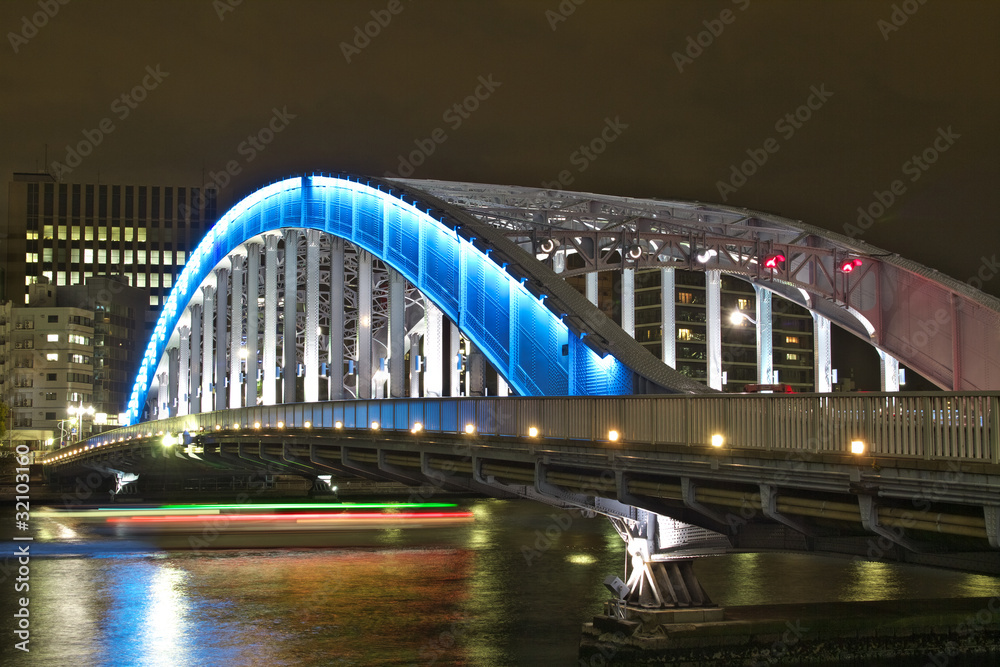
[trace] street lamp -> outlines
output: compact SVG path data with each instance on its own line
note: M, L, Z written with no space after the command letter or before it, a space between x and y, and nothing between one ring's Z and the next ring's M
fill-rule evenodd
M95 408L92 406L83 406L82 402L77 406L71 405L67 407L67 410L70 415L76 417L77 423L77 439L82 441L83 437L82 421L85 414L88 416L93 417L95 413Z
M756 321L747 314L742 312L737 308L732 311L730 315L730 322L734 325L741 325L744 320L748 321L752 324L757 325Z

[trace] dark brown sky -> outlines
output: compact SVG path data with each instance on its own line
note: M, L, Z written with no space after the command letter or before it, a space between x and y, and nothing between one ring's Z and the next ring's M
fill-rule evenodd
M737 1L733 2L554 0L507 2L400 0L401 9L348 63L341 46L390 2L326 2L245 0L218 16L230 0L167 1L5 0L0 6L0 96L3 174L43 168L46 143L50 166L107 118L115 128L64 180L195 184L233 160L241 171L221 193L226 202L274 178L308 170L346 170L378 175L397 170L400 158L440 127L445 137L413 176L537 186L568 170L574 190L723 202L718 183L770 137L778 148L725 202L769 211L840 231L898 179L902 187L884 216L863 233L863 239L966 280L1000 252L997 206L1000 146L1000 4L935 0L900 2L891 32L894 2ZM243 142L268 124L275 108L295 116L253 160ZM476 91L479 76L500 83L457 128L448 108ZM585 163L574 151L599 136L608 118L627 125L601 155ZM115 99L147 79L147 66L168 73L133 110ZM775 124L809 100L812 88L831 92L799 127ZM925 171L907 163L950 129L952 138ZM50 2L59 10L35 32L23 24ZM702 48L679 72L676 60L701 33ZM1000 296L1000 274L984 283L984 290ZM559 22L552 18L561 6L575 10ZM7 214L4 188L0 214Z

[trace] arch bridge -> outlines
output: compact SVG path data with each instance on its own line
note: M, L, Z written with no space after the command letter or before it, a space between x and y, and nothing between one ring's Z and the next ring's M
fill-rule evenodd
M648 606L699 603L701 593L686 564L691 556L734 548L785 548L848 553L998 571L1000 301L890 253L804 224L755 212L700 204L472 184L315 175L287 179L259 189L227 212L192 253L154 328L127 409L128 425L46 457L53 476L70 477L91 465L116 476L154 474L168 462L176 475L262 470L304 475L353 474L442 488L521 496L608 515L626 540L633 563L623 597ZM771 309L773 294L810 309L815 326L816 393L791 396L722 394L720 285L723 272L750 281L755 289L759 380L771 381ZM633 339L635 272L645 268L659 272L663 331L674 331L674 271L695 270L705 273L708 387L675 371L674 337L665 335L660 359ZM830 394L830 322L868 340L881 353L885 393ZM599 271L621 271L622 323L611 322L595 305ZM899 394L895 371L900 361L950 392ZM579 274L584 294L564 280ZM164 448L164 434L182 441Z

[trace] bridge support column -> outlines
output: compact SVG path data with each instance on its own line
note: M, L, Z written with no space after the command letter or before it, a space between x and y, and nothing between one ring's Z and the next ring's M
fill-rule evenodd
M812 311L813 327L814 360L815 372L815 391L822 393L832 392L832 381L833 377L832 362L831 323L829 319Z
M405 386L404 339L406 334L405 307L405 278L397 271L389 268L389 319L388 323L389 355L388 366L390 379L389 384L389 393L392 398L405 398Z
M423 371L424 397L441 397L443 393L443 343L444 317L442 311L425 297L425 331L423 339L423 354L425 362Z
M676 300L675 283L675 268L660 268L661 288L661 325L662 361L672 368L676 368L676 317L675 304Z
M214 319L215 297L215 288L206 285L203 289L203 324L202 371L201 404L200 412L213 412L212 394L214 382L213 372L214 366L214 342L211 325Z
M190 373L194 371L191 368L190 327L186 326L179 326L178 331L180 337L178 371L178 391L177 416L183 416L190 413L189 399L190 393Z
M189 386L189 392L186 398L188 406L188 414L193 414L200 411L200 400L202 367L201 362L201 343L203 327L202 320L202 312L203 308L201 304L197 304L190 307L191 323L190 348L190 364L191 372Z
M158 382L156 402L157 402L154 419L164 419L169 417L169 375L166 371L155 376ZM84 437L83 433L80 433L81 439Z
M600 275L595 271L586 274L586 282L585 287L587 300L596 306L599 306L598 277Z
M227 370L227 327L228 311L227 307L228 293L229 269L221 268L216 270L217 279L216 292L216 325L215 394L215 410L222 410L226 408Z
M277 404L277 328L278 324L277 309L278 296L277 285L278 274L277 257L277 249L279 237L275 235L268 235L265 239L265 273L264 329L262 357L262 404L268 406Z
M461 391L462 355L461 340L461 336L457 325L449 321L447 325L449 330L449 396L461 396Z
M245 377L241 368L246 360L247 351L243 344L244 300L244 274L245 256L238 254L230 255L231 267L231 294L230 321L229 362L229 408L243 408L244 387Z
M881 381L881 391L886 392L898 392L900 389L899 374L899 360L893 357L881 350L877 350L880 359Z
M635 269L626 267L622 269L621 286L621 327L630 337L635 338Z
M984 506L984 512L985 524L987 536L990 546L996 549L1000 549L1000 506L994 505Z
M773 343L772 294L769 290L754 285L756 296L756 333L758 380L758 384L769 384L774 383Z
M247 265L246 280L247 284L246 317L246 348L245 391L244 395L245 405L253 407L257 404L258 391L257 387L259 363L258 358L259 315L258 310L259 290L260 256L261 245L257 243L251 243L246 245L247 251Z
M299 231L294 229L285 229L284 234L285 247L284 258L284 291L282 357L282 402L287 404L296 402L297 374L296 323L297 317L298 263L298 249Z
M373 297L372 278L373 258L371 254L359 249L358 254L357 326L356 330L357 334L356 343L357 357L355 370L356 374L356 396L360 399L372 399L372 341Z
M721 270L706 270L706 336L707 358L707 383L712 389L722 390L722 358L721 335Z
M320 357L318 329L319 325L319 254L320 234L318 230L310 229L305 232L306 244L305 318L303 362L304 390L304 401L315 402L319 400L319 387Z
M167 350L168 385L167 389L168 407L168 416L172 417L177 416L178 403L178 399L179 353L179 348L171 348Z
M339 400L344 398L344 334L345 312L344 287L344 240L334 237L331 244L330 316L329 347L329 400Z
M723 610L714 605L693 572L693 558L676 557L667 551L678 546L676 540L684 540L683 530L686 525L645 510L638 510L639 518L631 521L614 517L610 519L625 542L630 560L627 565L625 583L612 575L605 579L605 585L617 598L606 607L608 614L624 620L641 619L647 624L660 625L655 616L656 610L670 611L679 608L699 607L699 620L722 620ZM681 621L674 613L664 617L667 623ZM706 608L715 608L709 613Z

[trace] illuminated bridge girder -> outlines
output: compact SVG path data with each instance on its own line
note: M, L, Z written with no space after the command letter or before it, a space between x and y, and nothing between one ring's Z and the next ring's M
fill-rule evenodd
M695 202L654 200L513 186L402 179L394 181L418 188L500 229L511 241L549 263L558 252L567 276L622 269L622 261L636 269L658 267L703 271L719 270L745 279L813 311L844 328L947 390L965 391L1000 390L1000 300L975 289L975 270L966 284L864 242L799 222L757 211ZM760 259L771 253L787 257L772 271L763 267ZM841 262L856 258L863 264L849 274L837 270ZM817 388L823 390L828 380L818 378Z
M134 424L145 416L177 414L167 388L157 384L166 350L180 345L179 325L193 326L201 304L201 370L201 382L200 411L212 411L240 403L245 392L227 392L227 386L242 379L232 355L250 354L244 340L237 351L232 342L242 337L232 329L243 326L244 271L232 271L232 255L244 256L264 238L266 256L264 264L265 306L263 348L259 358L246 359L251 383L256 364L263 363L263 400L302 401L297 379L306 361L318 360L319 334L303 330L321 317L316 311L316 277L307 274L311 259L300 236L313 230L347 240L355 247L353 295L356 300L353 342L357 395L370 396L372 379L381 368L369 346L383 346L379 359L388 357L387 298L372 306L375 284L388 291L387 270L396 270L466 335L515 391L524 395L640 394L649 389L700 392L705 388L664 366L538 262L462 212L421 205L418 196L380 184L336 177L314 176L290 179L262 188L226 213L191 254L156 324L128 406L127 421ZM279 345L281 392L270 396L272 341ZM374 266L367 255L385 266L380 277L367 277ZM304 374L310 396L315 392L314 368ZM349 347L351 324L345 317L345 344ZM334 357L328 370L336 375L338 362ZM147 406L147 398L157 398L159 405ZM375 329L376 321L382 322L380 338ZM193 365L197 355L193 349L188 352ZM235 277L241 282L234 288L229 282ZM561 321L568 316L573 328Z

